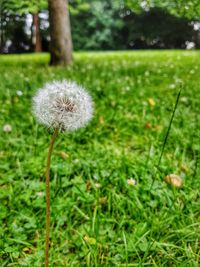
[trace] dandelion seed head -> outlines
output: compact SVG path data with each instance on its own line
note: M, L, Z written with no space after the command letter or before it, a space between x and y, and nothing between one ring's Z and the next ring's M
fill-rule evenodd
M58 128L63 131L72 131L84 126L92 117L93 107L92 100L89 94L82 87L78 85L74 82L64 80L62 81L54 81L50 83L45 84L43 88L39 89L38 93L33 99L33 112L38 121L42 124L48 127L53 129Z
M16 93L18 96L22 96L23 94L24 93L20 90L17 90Z
M3 127L3 131L9 133L12 131L12 126L9 124L5 124Z

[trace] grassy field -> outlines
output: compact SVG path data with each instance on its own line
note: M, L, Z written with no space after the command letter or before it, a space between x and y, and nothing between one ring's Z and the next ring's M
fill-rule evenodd
M83 85L92 95L95 105L94 117L89 126L76 132L61 134L57 140L54 151L51 174L51 238L50 261L52 267L73 266L164 266L169 267L178 266L197 267L200 256L200 178L199 161L200 136L200 52L190 51L146 51L142 52L90 53L76 53L73 67L66 68L48 68L48 54L14 56L0 56L0 233L0 266L20 266L43 267L44 259L45 196L44 171L50 132L34 120L32 113L32 98L36 91L48 81L66 79L74 80ZM177 96L181 87L182 92L160 164L158 165L164 141ZM183 188L176 188L165 183L164 177L172 172L183 178ZM136 186L127 182L131 177L137 181Z

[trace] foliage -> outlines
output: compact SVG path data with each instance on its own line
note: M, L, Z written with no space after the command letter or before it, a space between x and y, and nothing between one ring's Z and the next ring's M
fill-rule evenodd
M1 8L5 11L16 14L16 13L21 14L33 13L37 13L42 10L47 9L47 0L0 0L1 2Z
M31 36L28 35L25 29L26 27L26 15L29 13L37 13L47 8L47 0L30 0L32 1L26 0L0 0L0 52L4 52L8 50L9 53L17 53L29 51L32 51L32 45ZM8 49L6 46L6 40L12 43ZM44 42L46 43L46 39Z
M75 64L68 68L48 68L48 55L0 56L0 107L2 116L0 118L0 225L0 266L43 266L44 225L45 219L44 172L45 160L49 138L48 131L36 123L31 112L33 94L47 81L65 79L75 80L87 88L92 94L95 104L95 112L94 119L88 127L76 132L60 136L56 144L53 159L51 188L52 208L51 265L56 267L73 266L178 266L197 267L199 262L199 186L199 132L200 94L199 90L200 76L199 52L191 51L170 51L151 52L97 53L75 53ZM182 92L160 166L157 166L169 122L180 86ZM179 174L184 180L183 188L177 189L165 184L163 177L171 173ZM11 132L2 131L5 124L9 124L13 127ZM131 185L126 182L131 177L138 181L136 185Z
M157 7L162 8L170 12L174 15L184 17L195 20L199 20L200 18L200 1L198 0L164 0L166 1L158 0L146 0L142 1L128 0L124 0L124 3L125 1L127 7L128 7L135 12L136 11L140 12L143 10L148 10L151 8Z
M2 42L1 52L10 53L20 53L28 51L30 51L31 43L31 38L25 32L25 28L26 16L24 15L16 15L4 13L2 16L2 20L5 20L4 24L1 29L2 29L2 37L3 44ZM9 47L6 43L5 45L7 39L10 43Z
M193 26L188 20L183 18L179 18L170 14L162 9L156 8L152 8L148 11L139 13L140 14L132 13L134 12L125 13L124 18L124 25L123 32L124 40L126 47L131 48L186 48L187 42L194 42L198 47L198 33L194 30Z
M199 20L200 18L200 1L198 0L168 0L166 1L155 0L151 1L156 3L154 4L172 12L172 14L180 16L190 18L188 19Z
M76 15L80 13L81 12L82 12L86 11L90 9L90 2L87 0L68 0L69 4L70 13L73 15Z
M77 14L71 15L72 35L75 49L79 50L100 49L117 49L122 46L122 40L123 36L120 35L120 31L123 26L123 21L120 17L119 11L119 7L111 1L105 1L107 2L99 1L93 1L90 5L89 9L84 10L86 11L78 12Z
M83 12L81 12L76 15L71 16L72 28L72 33L75 50L104 49L110 49L117 50L115 49L146 48L185 48L188 41L189 42L194 42L198 48L199 46L199 32L195 31L190 21L186 19L177 17L170 14L164 10L159 8L151 8L150 10L136 13L126 9L120 10L119 11L118 6L115 10L112 6L106 6L102 5Z

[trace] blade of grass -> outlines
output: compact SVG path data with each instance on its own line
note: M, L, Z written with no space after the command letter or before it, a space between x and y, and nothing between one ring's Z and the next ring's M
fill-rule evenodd
M178 93L176 100L176 101L172 114L169 124L165 137L162 148L158 163L158 167L160 165L163 155L164 151L168 138L171 128L175 114L179 101L180 96L182 88L181 88Z
M176 100L173 111L171 117L168 127L164 140L160 156L158 162L157 166L156 164L155 166L158 171L161 172L159 165L160 165L164 152L165 147L168 139L171 128L175 114L179 101L179 100L181 93L182 88L181 87L177 95ZM155 181L155 172L153 172L152 175L153 178L152 181L150 188L150 192L152 188Z

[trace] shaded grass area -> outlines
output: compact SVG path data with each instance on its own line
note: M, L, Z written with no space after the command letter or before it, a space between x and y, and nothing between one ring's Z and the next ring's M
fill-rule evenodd
M73 133L61 134L56 143L53 158L51 174L51 239L50 262L52 266L198 266L199 258L199 209L200 203L199 198L200 176L199 165L200 131L199 119L200 103L200 53L193 51L146 51L140 52L76 53L74 66L66 68L48 68L49 56L45 54L13 56L0 56L0 225L0 266L43 266L44 255L45 199L44 171L50 132L37 124L31 113L32 97L38 89L47 81L65 79L74 80L86 87L91 94L95 104L95 113L92 122L85 128ZM183 87L178 106L160 165L158 163L167 129L180 87ZM174 188L164 183L163 178L170 173L176 173L183 178L184 184L181 189ZM4 132L3 128L6 123L13 127L10 133ZM129 185L127 181L132 176L138 183L134 186Z

